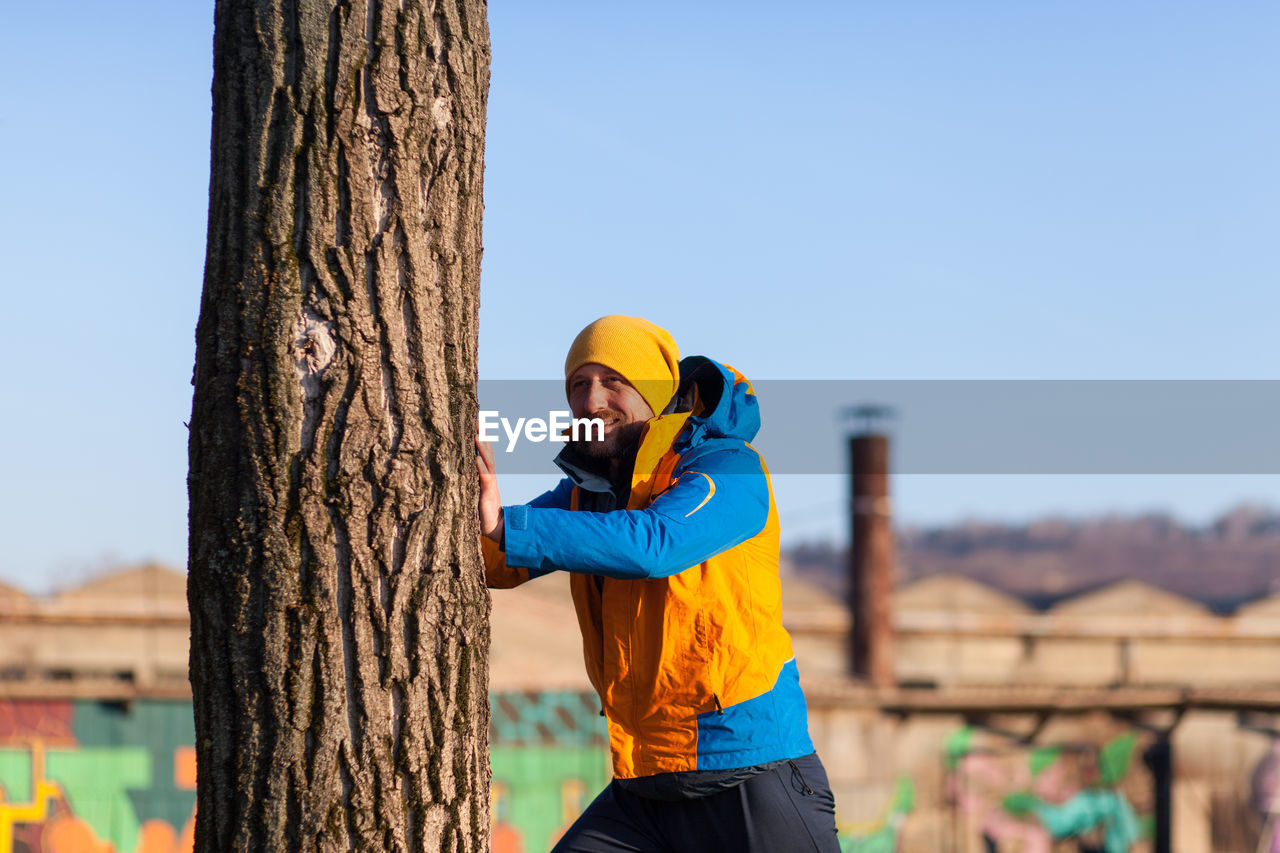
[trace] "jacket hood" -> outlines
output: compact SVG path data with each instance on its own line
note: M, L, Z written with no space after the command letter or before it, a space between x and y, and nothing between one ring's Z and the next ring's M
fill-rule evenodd
M680 385L673 403L677 412L690 411L689 426L676 443L677 448L691 444L701 437L737 439L746 442L751 441L759 431L760 421L758 402L750 381L732 367L702 356L690 356L680 362Z

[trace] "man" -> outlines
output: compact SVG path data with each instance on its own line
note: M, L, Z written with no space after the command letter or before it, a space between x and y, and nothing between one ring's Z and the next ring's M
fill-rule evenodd
M557 853L605 853L609 851L767 852L838 851L831 789L807 732L807 717L789 636L781 625L778 523L766 469L749 442L759 429L759 412L750 382L725 365L700 357L681 360L670 334L643 319L612 315L586 326L570 347L565 367L567 397L574 418L600 418L604 423L603 440L571 442L555 461L567 475L556 488L524 506L501 507L491 447L478 442L481 526L489 586L510 587L553 571L569 571L588 675L601 698L609 730L614 778L554 848Z

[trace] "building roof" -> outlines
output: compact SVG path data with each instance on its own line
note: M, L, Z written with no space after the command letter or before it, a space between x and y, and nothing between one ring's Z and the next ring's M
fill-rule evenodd
M188 616L185 575L158 564L145 564L97 577L79 586L65 590L41 605L40 610L44 617L81 619L106 618L185 620Z
M139 598L156 599L176 599L185 603L187 579L185 574L159 564L151 563L98 576L77 587L65 590L57 596L58 600Z
M21 611L29 608L32 603L31 598L24 592L16 587L0 582L0 609L7 611Z
M1022 601L972 579L954 574L936 574L905 585L895 590L893 594L893 609L898 612L921 611L952 611L974 613L1004 613L1009 614L1028 613L1032 610Z
M1140 580L1125 579L1064 599L1050 609L1049 613L1065 615L1143 614L1162 615L1211 616L1210 611L1199 603Z
M1238 619L1280 619L1280 591L1243 604L1235 611L1234 616Z

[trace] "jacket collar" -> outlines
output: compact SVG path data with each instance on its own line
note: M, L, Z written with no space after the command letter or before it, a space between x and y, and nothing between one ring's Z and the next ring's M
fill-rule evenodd
M617 481L611 481L609 474L610 468L610 460L592 456L582 451L577 445L570 443L565 446L553 461L577 486L585 490L598 493L611 492L624 502L629 489L629 483L635 463L637 451L642 441L642 437L624 449Z
M613 489L606 473L600 470L599 461L582 453L570 443L552 460L578 487L591 492L609 492Z

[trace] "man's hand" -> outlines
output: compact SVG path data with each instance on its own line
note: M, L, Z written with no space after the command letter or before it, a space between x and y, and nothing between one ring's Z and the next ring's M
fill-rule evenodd
M479 514L482 533L501 546L503 537L503 514L492 444L476 439L476 459L480 485L479 504Z

